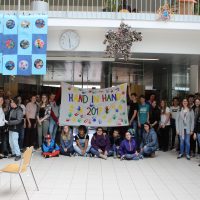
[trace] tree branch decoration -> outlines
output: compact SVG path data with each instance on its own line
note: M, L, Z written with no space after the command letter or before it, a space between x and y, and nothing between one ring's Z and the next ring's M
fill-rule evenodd
M131 48L133 44L133 42L142 41L142 36L141 32L137 32L134 30L132 30L132 28L126 24L122 22L121 21L120 27L116 30L118 31L110 30L105 34L105 39L103 43L103 44L107 44L106 50L105 50L107 55L110 57L117 58L123 57L123 58L126 62L130 56L131 52Z

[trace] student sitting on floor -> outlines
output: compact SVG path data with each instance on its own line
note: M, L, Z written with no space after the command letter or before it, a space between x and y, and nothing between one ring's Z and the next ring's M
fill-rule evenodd
M103 134L103 128L98 126L97 131L93 136L91 142L91 153L96 156L104 159L107 159L107 156L111 156L112 154L113 153L109 151L110 149L110 143L108 135Z
M57 145L53 139L52 140L50 135L46 135L45 138L45 140L42 145L42 154L45 158L54 157L58 157L60 152L59 146Z
M154 129L152 128L151 127L149 123L144 123L144 131L143 133L142 142L140 146L140 154L144 156L156 157L155 156L155 152L157 149L158 148L157 135Z
M80 156L86 156L84 157L88 156L90 150L89 141L89 135L87 133L87 129L84 125L80 125L78 128L78 133L75 137L76 144L74 146L74 151Z
M120 151L121 160L125 160L123 159L130 160L139 160L140 157L137 151L136 150L136 144L135 140L131 137L131 135L129 131L128 130L125 134L125 139L121 142L120 147L119 153Z
M73 135L71 129L70 130L69 126L64 126L61 134L60 141L60 153L61 155L70 156L72 155L74 151L73 146Z
M120 144L122 140L121 135L120 137L119 131L118 129L114 129L114 130L111 136L110 137L111 150L113 153L114 158L119 157L117 156L121 156L119 154L119 150Z

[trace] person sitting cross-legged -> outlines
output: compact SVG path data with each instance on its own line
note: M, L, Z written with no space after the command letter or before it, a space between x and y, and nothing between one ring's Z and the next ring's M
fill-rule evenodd
M71 130L69 126L64 126L61 134L60 141L60 153L61 155L70 156L72 155L74 151L73 144L73 135Z
M157 150L158 146L157 135L154 129L152 128L151 127L149 123L145 123L144 126L144 130L142 138L142 142L140 146L140 155L145 156L155 157L155 151Z
M132 136L131 135L129 131L128 130L125 134L125 139L121 142L119 152L120 152L121 160L138 160L140 159L139 154L136 150L136 143Z
M92 145L90 152L91 150L91 152L94 156L102 158L106 160L108 156L111 156L112 155L112 151L110 151L110 141L108 135L104 134L103 133L103 128L98 126L97 131L93 136L91 142L91 147Z
M74 152L75 150L76 155L87 157L89 154L90 150L89 139L89 135L87 134L87 130L86 126L82 125L81 124L78 128L78 133L75 137L75 143L73 147L74 147Z
M46 135L45 138L45 140L42 145L42 154L45 158L54 157L58 157L60 153L60 149L59 147L51 137L50 135Z

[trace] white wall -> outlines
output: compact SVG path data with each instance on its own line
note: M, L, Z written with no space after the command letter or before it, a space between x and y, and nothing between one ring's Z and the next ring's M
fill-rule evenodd
M143 42L134 43L132 51L140 53L155 53L190 54L200 54L200 30L174 30L164 29L138 28L137 31L141 31L143 35ZM106 32L109 28L105 28L73 27L74 28L69 27L69 29L72 29L78 32L80 36L80 43L78 47L75 51L98 52L103 52L106 46L103 44L104 36ZM50 27L48 34L48 51L63 51L59 45L59 39L61 35L68 27L66 25L64 28L60 28L56 31L54 28Z

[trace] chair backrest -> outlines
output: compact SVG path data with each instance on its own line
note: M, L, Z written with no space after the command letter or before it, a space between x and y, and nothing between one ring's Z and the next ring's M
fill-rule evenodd
M33 148L33 146L29 147L28 146L26 150L23 154L23 161L22 165L25 167L28 167L30 164L32 156Z

